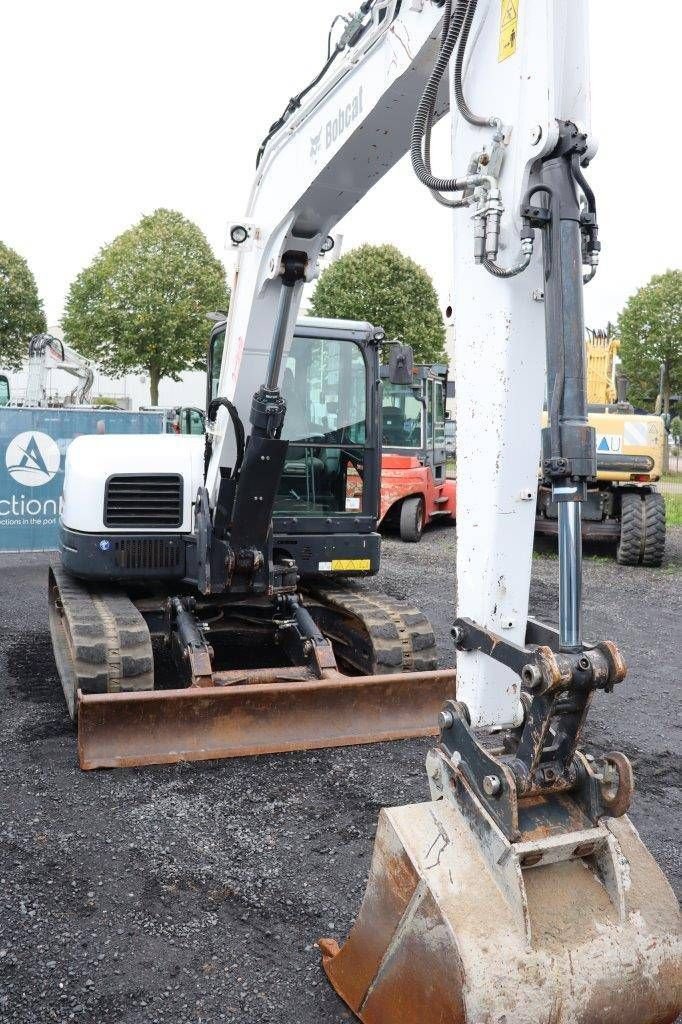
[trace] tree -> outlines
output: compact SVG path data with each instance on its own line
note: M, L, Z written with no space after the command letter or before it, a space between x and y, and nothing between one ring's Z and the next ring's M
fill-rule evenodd
M347 252L321 274L311 302L311 314L318 316L365 320L384 328L387 338L397 337L414 348L416 362L427 363L445 359L443 348L445 333L437 295L429 273L392 245L375 246L367 244Z
M16 370L21 368L22 360L26 354L29 339L34 334L46 331L46 322L35 279L26 262L17 252L0 242L0 367Z
M83 270L71 285L62 322L66 341L85 356L92 359L110 376L119 377L131 372L147 374L150 380L151 403L157 406L159 382L165 376L177 381L184 370L204 367L209 328L206 315L210 310L227 308L229 297L223 266L213 254L204 235L199 228L176 211L158 209L103 248L90 266Z
M668 414L671 394L677 393L682 387L682 270L668 270L663 274L652 277L650 281L629 298L619 318L619 330L621 341L620 354L625 372L630 381L630 397L635 405L652 405L659 390L660 369L663 364L662 411Z
M682 418L678 415L672 419L670 426L670 433L676 446L682 445Z

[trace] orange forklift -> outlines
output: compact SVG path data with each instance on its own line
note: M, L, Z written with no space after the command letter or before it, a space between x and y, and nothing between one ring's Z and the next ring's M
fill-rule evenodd
M411 384L391 384L388 366L381 366L382 387L382 445L380 523L391 529L398 529L402 540L408 542L419 542L424 526L441 517L454 520L456 509L456 487L454 479L448 479L446 469L446 418L447 366L440 364L413 366Z

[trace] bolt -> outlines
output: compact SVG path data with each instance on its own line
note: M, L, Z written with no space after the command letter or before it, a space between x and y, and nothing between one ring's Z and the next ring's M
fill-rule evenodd
M498 795L502 787L501 779L495 775L486 775L483 780L483 788L486 795L492 797Z
M458 625L454 625L451 630L451 635L456 647L463 642L464 638L464 629Z
M586 671L590 669L591 665L590 661L589 661L588 657L583 655L580 658L578 662L578 666L581 670Z
M437 721L440 729L442 730L450 728L454 725L455 718L452 712L446 708L439 712Z
M542 681L542 673L536 664L529 663L522 667L522 678L528 689L533 690L538 688Z
M543 133L541 125L537 125L530 131L530 140L532 145L537 145L541 139Z

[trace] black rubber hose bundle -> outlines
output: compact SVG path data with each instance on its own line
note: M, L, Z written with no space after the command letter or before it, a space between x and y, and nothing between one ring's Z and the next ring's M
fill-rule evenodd
M446 33L437 58L418 105L413 124L411 138L410 153L413 169L419 181L432 191L445 192L463 191L464 185L455 178L438 178L433 175L424 158L422 147L424 138L429 130L439 88L457 42L468 7L468 0L458 0L454 13L450 16Z
M478 4L478 0L469 0L469 1L461 31L454 67L454 91L458 109L463 118L472 125L482 127L490 126L491 119L474 114L469 107L463 94L462 80L463 62L471 26Z
M234 404L224 397L217 397L212 400L208 407L207 414L207 421L214 422L219 408L223 407L227 409L234 431L237 451L235 465L232 476L236 477L240 471L244 456L245 448L245 432L243 423ZM205 443L204 464L204 477L206 477L212 453L212 443L207 430Z

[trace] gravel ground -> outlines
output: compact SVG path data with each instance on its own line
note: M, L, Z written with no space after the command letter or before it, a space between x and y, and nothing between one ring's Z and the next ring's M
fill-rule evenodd
M314 942L322 934L345 938L363 895L379 808L428 798L424 764L426 741L146 769L85 773L76 768L75 738L66 714L50 648L45 601L45 556L4 556L0 562L0 607L4 612L0 649L0 738L2 749L0 841L0 1019L5 1021L139 1024L234 1021L249 1024L336 1024L351 1017L324 980ZM634 761L639 787L632 811L634 822L679 893L682 887L679 829L681 807L679 713L682 529L670 529L666 565L660 570L620 568L610 558L588 558L585 565L585 613L588 633L617 640L630 664L630 675L614 696L598 700L589 722L588 742L598 750L622 748ZM420 604L433 621L444 665L452 658L448 631L453 612L454 528L429 530L418 547L389 539L384 545L382 574L365 585ZM531 612L556 621L558 560L548 553L534 560Z

